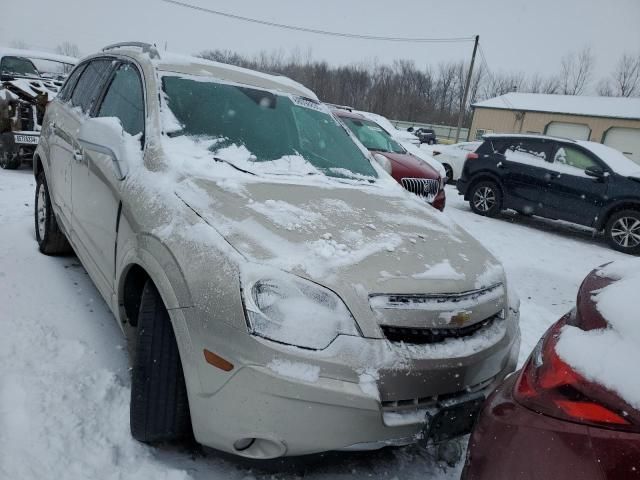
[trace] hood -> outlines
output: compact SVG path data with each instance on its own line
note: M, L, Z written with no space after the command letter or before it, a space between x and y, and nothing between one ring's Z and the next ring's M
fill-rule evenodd
M365 335L377 335L371 324L372 313L371 296L378 294L447 294L472 291L504 281L504 273L498 262L476 241L444 214L427 205L395 184L354 186L340 184L330 185L297 184L255 180L241 183L227 179L193 178L178 184L176 194L207 223L221 234L229 244L249 262L265 265L303 277L333 290L345 301ZM420 316L423 326L425 316L423 312Z
M8 80L1 83L3 87L20 98L27 101L34 101L40 95L46 94L48 100L52 100L57 94L63 82L56 81L33 78L15 78L12 80Z
M397 180L404 178L418 178L439 179L439 175L437 171L427 164L416 157L409 153L401 154L390 152L375 152L384 156L390 160L392 164L392 175Z

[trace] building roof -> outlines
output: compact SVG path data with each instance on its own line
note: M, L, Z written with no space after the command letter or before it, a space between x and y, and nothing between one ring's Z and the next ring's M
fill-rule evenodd
M474 108L487 108L564 114L601 117L632 119L640 119L640 98L606 97L524 93L511 92L501 96L472 104Z

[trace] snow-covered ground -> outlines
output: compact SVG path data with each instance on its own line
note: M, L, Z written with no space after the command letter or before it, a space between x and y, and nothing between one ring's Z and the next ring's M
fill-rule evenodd
M456 479L462 466L448 469L436 463L431 454L416 447L357 454L331 454L316 457L306 466L278 465L270 472L264 472L242 462L214 452L204 454L190 446L150 448L134 441L129 434L129 364L124 340L111 314L75 257L52 258L38 253L33 231L33 200L35 184L30 169L0 172L0 480L63 479L229 479L288 478L302 475L306 478L435 479ZM562 223L506 214L501 219L488 219L474 215L453 188L449 187L447 213L483 243L503 262L511 283L520 295L522 303L522 362L545 329L573 305L579 284L591 269L609 261L628 257L610 250L601 239L594 239L589 231Z

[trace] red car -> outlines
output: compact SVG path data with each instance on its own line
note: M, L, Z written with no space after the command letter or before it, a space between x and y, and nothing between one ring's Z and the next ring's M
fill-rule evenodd
M604 291L622 294L622 281L610 274L606 266L601 270L595 270L583 282L578 295L576 308L551 327L540 341L521 371L508 378L487 400L478 419L471 437L462 480L529 480L538 479L623 480L640 479L640 411L629 403L639 404L638 341L640 334L640 318L635 308L624 308L621 315L602 314L602 296ZM635 266L635 285L626 284L624 294L619 296L623 305L631 305L630 291L640 290L640 261ZM629 389L636 395L630 400ZM605 388L601 383L607 383L611 389ZM600 380L588 380L586 376Z
M366 148L375 155L381 155L390 162L390 174L407 190L426 199L431 205L441 211L445 208L446 200L444 188L444 181L437 171L421 160L411 154L391 137L392 136L376 123L359 114L344 110L337 109L332 111L336 117L340 118Z

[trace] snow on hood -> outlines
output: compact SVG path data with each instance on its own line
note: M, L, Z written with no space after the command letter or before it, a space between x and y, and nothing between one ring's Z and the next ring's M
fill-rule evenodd
M616 280L602 289L593 293L593 298L599 311L611 326L605 329L586 331L570 326L564 327L556 348L559 355L585 377L617 393L627 402L635 408L640 410L640 382L631 380L637 377L637 367L640 363L640 317L638 316L636 296L640 290L640 258L609 264L598 271L597 275Z
M444 214L407 192L388 176L382 176L373 183L325 176L300 157L285 158L271 162L251 162L245 147L229 147L215 153L230 163L215 161L208 142L199 142L185 136L163 139L163 148L176 172L175 193L247 259L301 275L321 283L342 281L366 286L368 291L389 293L460 292L477 288L477 281L491 267L498 264L478 243ZM412 277L445 260L451 264L452 276L437 281L417 280Z

